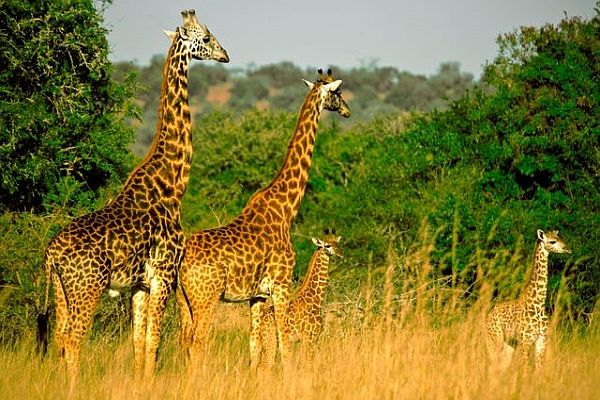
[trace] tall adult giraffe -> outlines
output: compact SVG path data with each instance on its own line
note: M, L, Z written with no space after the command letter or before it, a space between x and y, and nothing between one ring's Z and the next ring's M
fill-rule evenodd
M182 11L183 25L174 32L165 32L172 41L164 66L157 129L154 139L145 158L131 173L118 196L98 211L76 218L51 240L45 252L45 264L47 283L44 313L38 317L42 342L47 331L50 285L54 283L57 325L55 339L60 350L64 352L67 369L72 385L77 381L81 341L90 324L102 291L106 289L117 290L127 287L132 288L133 334L135 359L134 374L139 377L143 369L146 377L153 376L160 335L160 324L167 298L176 283L176 276L184 254L184 236L180 223L181 199L187 187L192 153L191 120L188 99L187 73L191 59L229 61L227 53L205 26L198 23L194 10Z
M341 81L334 79L330 69L326 76L319 69L319 79L314 83L304 81L310 89L301 108L298 121L281 168L270 184L253 195L239 216L229 224L218 228L199 231L186 240L186 254L180 272L177 299L181 310L182 326L181 338L183 346L189 350L193 364L195 364L204 344L212 314L219 299L226 301L250 301L252 322L250 344L252 365L257 366L257 346L260 309L266 298L271 295L274 304L279 346L282 357L286 361L289 351L289 329L285 323L289 300L291 279L295 256L290 237L291 224L298 211L306 188L319 119L323 108L338 112L345 117L350 117L350 111L339 90Z
M536 368L541 365L544 352L548 323L545 307L548 279L548 265L549 253L571 253L570 249L558 235L558 231L545 232L538 228L534 255L533 268L530 279L520 296L516 300L508 301L495 305L487 316L486 321L486 344L492 363L502 369L506 368L511 360L515 347L520 351L522 360L527 362L533 349Z

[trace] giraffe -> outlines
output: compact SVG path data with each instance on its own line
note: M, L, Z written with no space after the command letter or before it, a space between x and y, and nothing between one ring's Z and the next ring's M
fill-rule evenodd
M503 369L507 367L514 351L518 346L523 361L527 362L533 349L535 357L535 364L537 368L541 365L544 352L548 321L545 310L548 276L548 261L549 253L570 253L570 249L559 236L557 231L545 232L538 228L537 233L537 240L534 253L533 269L528 283L519 297L515 300L508 301L495 305L486 317L486 344L490 358L495 365Z
M326 230L323 239L312 238L312 242L317 246L311 258L305 278L290 301L288 310L287 321L293 338L300 341L312 358L314 346L322 330L323 317L321 312L325 291L328 284L328 272L330 256L342 256L338 245L341 237L335 235L335 231ZM262 310L260 321L258 351L260 364L269 367L273 364L275 357L277 340L273 305Z
M203 349L212 313L219 300L234 302L249 301L251 313L250 353L253 367L257 366L257 346L260 309L267 297L271 297L274 304L279 346L283 360L287 361L289 331L285 322L295 256L290 237L291 224L299 209L306 188L319 119L323 108L350 117L350 111L342 96L339 87L342 81L334 79L330 69L326 75L319 69L319 79L315 82L304 81L309 91L301 108L298 120L283 163L278 173L268 186L256 192L249 200L240 215L227 225L212 229L202 230L189 237L186 242L186 254L178 278L177 300L180 307L182 324L181 341L194 366Z
M151 377L154 371L160 336L160 324L168 296L176 284L176 274L184 255L184 236L180 223L181 200L188 183L192 153L191 120L188 98L187 74L191 59L229 61L228 55L208 29L197 21L194 10L182 11L183 25L174 32L164 31L172 42L164 65L157 129L154 139L146 156L130 174L119 194L103 208L75 219L51 240L45 253L46 288L44 312L37 318L43 352L47 341L43 336L47 331L50 285L54 286L56 309L56 324L55 341L65 360L68 374L73 387L78 378L81 341L89 326L103 290L110 289L112 293L131 287L133 320L134 364L135 376Z

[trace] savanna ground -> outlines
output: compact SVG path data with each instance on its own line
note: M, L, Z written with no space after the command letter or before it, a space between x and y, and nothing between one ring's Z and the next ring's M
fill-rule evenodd
M378 399L391 398L514 399L594 399L600 397L600 324L594 318L586 324L568 328L557 323L561 318L561 310L554 310L544 367L535 371L515 363L506 371L497 375L488 361L483 340L483 319L490 306L490 285L484 279L466 288L457 276L454 288L433 278L432 266L428 257L432 247L423 246L401 257L390 250L385 265L367 265L367 278L350 292L343 273L334 271L325 308L326 324L313 364L300 363L297 349L290 370L283 371L279 363L270 373L254 373L249 367L248 335L249 327L249 312L246 304L221 304L214 320L205 361L190 372L179 349L177 337L177 311L171 301L159 356L159 368L154 382L136 382L132 374L133 352L129 330L116 334L94 334L84 345L78 397L88 399L254 399L270 398L291 399ZM5 366L0 382L0 398L61 399L69 394L63 365L55 351L43 360L36 354L33 333L11 346L0 347L0 364ZM129 323L126 317L114 315ZM478 292L477 300L469 300ZM114 301L106 297L103 302Z

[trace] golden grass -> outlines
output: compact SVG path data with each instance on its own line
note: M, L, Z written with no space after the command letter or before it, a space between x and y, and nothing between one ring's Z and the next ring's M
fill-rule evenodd
M397 257L391 247L385 265L378 267L368 267L367 277L357 287L344 281L344 270L337 273L330 284L330 299L326 306L325 328L313 364L299 365L296 355L289 368L283 371L279 363L272 372L255 373L250 370L248 345L249 313L247 304L221 304L214 319L205 360L191 371L186 367L178 346L172 306L160 350L158 371L153 382L138 382L132 377L133 354L130 336L114 341L105 336L87 341L82 352L81 380L76 397L85 399L434 399L600 399L600 321L595 320L582 329L568 332L552 319L544 366L540 370L523 369L515 365L501 374L492 373L483 344L483 320L490 307L491 287L495 286L486 277L478 278L475 286L463 287L460 275L453 275L450 281L437 277L430 256L434 242L424 229L419 245L408 249L403 257ZM25 340L9 348L0 346L0 399L63 399L69 394L63 365L55 353L42 360L35 354L33 342ZM472 268L479 277L484 276L481 271L510 270L520 262L507 254L490 257L478 256ZM498 269L497 264L510 267Z
M435 323L429 314L418 315L414 304L406 306L415 312L403 319L397 309L392 317L372 314L366 319L357 312L347 310L346 316L328 318L327 327L313 365L294 366L284 372L280 367L270 373L252 373L249 369L247 334L249 324L247 307L243 305L222 305L213 329L206 361L192 373L187 372L177 348L174 332L164 338L157 375L154 382L136 383L130 372L132 364L132 348L129 338L118 343L101 340L88 341L84 353L78 397L88 399L314 399L420 399L425 398L464 399L594 399L600 398L600 329L588 326L586 334L573 334L571 338L557 332L551 337L545 365L540 371L524 371L514 368L498 376L490 374L481 336L482 312L467 311L461 320L444 324ZM42 361L36 356L32 342L23 342L10 349L0 349L0 365L4 366L0 379L0 398L41 399L63 399L68 393L64 372L54 354ZM329 307L339 309L339 303Z

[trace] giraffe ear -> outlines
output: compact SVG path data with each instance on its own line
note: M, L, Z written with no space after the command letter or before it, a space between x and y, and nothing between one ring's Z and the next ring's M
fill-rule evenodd
M337 236L336 238L336 242L340 242L340 241L342 237L343 236Z
M537 238L540 240L544 240L544 235L545 237L543 230L539 229L537 231Z
M313 89L311 88L315 85L313 83L307 80L303 79L302 79L306 86L310 89Z
M334 91L338 89L342 82L342 80L337 80L335 81L324 85L324 88L328 91Z
M167 37L168 37L171 42L173 41L176 35L176 32L164 30L163 31Z
M318 247L323 247L323 242L320 240L316 238L312 238L312 242Z

